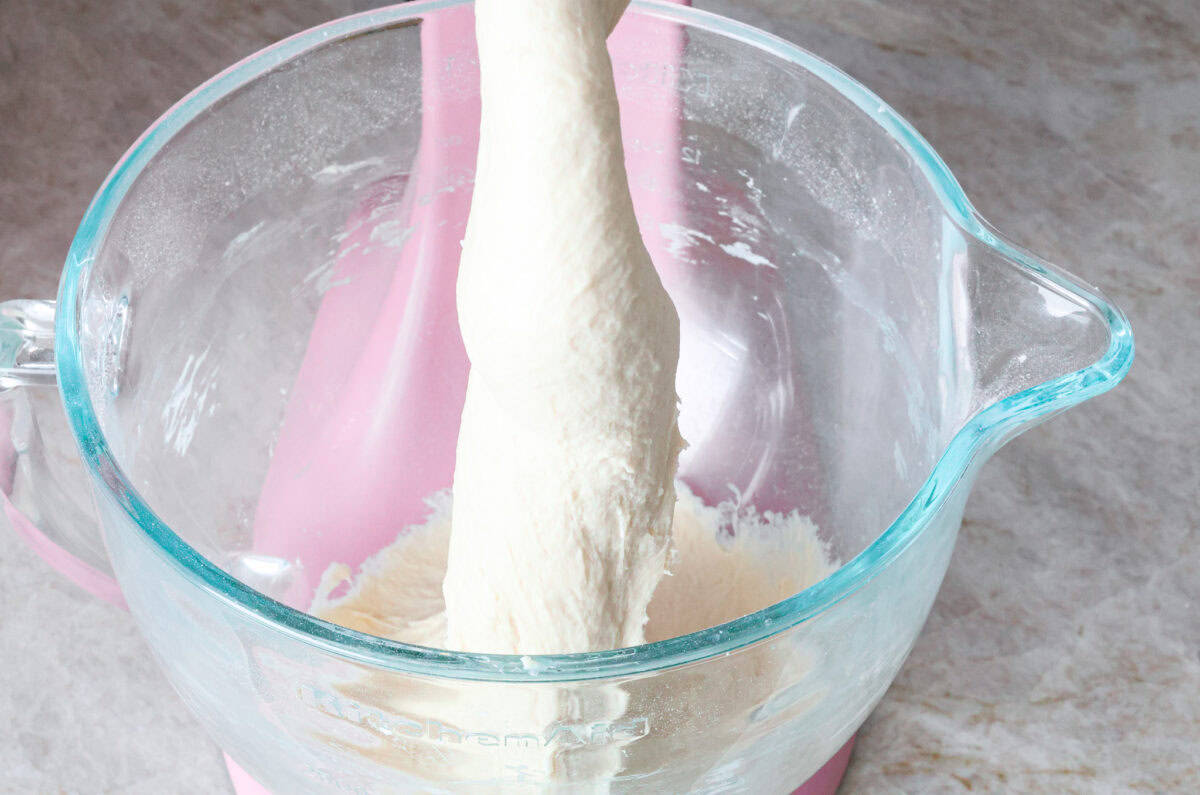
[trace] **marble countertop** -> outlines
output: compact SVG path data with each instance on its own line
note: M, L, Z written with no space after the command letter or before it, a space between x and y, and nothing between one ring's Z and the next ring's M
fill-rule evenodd
M920 129L951 166L982 213L1013 239L1098 285L1131 317L1139 346L1132 374L1114 391L1034 430L1010 444L987 466L972 496L950 570L926 628L900 677L861 733L843 792L1027 791L1031 792L1200 791L1200 408L1200 4L1190 0L1014 0L1002 4L955 0L707 0L700 5L763 27L820 54L873 88ZM190 88L238 58L305 27L373 5L353 0L202 0L3 0L0 17L0 297L50 297L75 225L106 172L143 128ZM0 550L0 767L5 791L222 793L230 788L219 754L160 674L128 615L93 599L56 575L5 529Z

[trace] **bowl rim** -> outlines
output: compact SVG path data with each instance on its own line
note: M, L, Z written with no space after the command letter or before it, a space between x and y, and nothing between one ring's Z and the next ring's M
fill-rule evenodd
M979 410L953 438L912 501L869 546L822 581L789 598L738 619L683 636L629 648L574 654L538 655L477 654L422 647L388 640L342 627L287 606L243 584L192 548L149 508L118 465L99 426L84 375L79 330L79 305L96 255L121 200L153 156L190 121L235 90L308 51L364 32L468 4L471 0L420 0L337 19L287 38L236 63L189 93L146 129L114 167L88 207L69 250L60 281L55 342L61 396L84 462L96 485L144 532L158 554L191 582L256 621L337 656L389 670L441 678L517 682L581 681L641 674L721 655L777 635L815 616L856 591L898 557L935 516L974 466L1023 428L1114 387L1129 369L1135 350L1127 318L1095 289L1004 239L982 220L941 158L915 129L875 94L828 62L778 37L709 12L653 0L633 0L631 13L670 21L747 44L812 73L866 113L904 149L923 172L947 215L967 234L1040 281L1052 283L1095 312L1107 326L1110 346L1101 358L1086 367L1026 389Z

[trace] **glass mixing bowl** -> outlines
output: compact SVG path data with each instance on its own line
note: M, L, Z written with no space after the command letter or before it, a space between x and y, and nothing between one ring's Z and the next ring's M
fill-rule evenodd
M64 266L58 303L26 301L0 305L0 453L4 509L19 532L75 579L129 606L171 682L212 736L252 777L276 792L489 791L606 788L614 792L785 792L806 781L845 745L887 689L917 637L945 572L970 488L982 463L1018 431L1114 386L1129 368L1134 348L1127 320L1094 289L1004 240L976 214L944 164L916 132L873 94L814 55L755 29L692 9L636 2L611 39L634 196L645 239L682 316L681 427L691 443L680 476L705 499L811 515L841 566L821 583L753 614L683 637L611 652L531 657L471 654L409 646L335 626L306 613L317 577L331 559L356 564L417 519L428 494L449 485L465 364L453 312L453 283L471 189L478 96L469 3L424 1L349 17L298 35L242 61L190 94L150 128L114 169L87 211ZM75 438L83 467L61 440Z

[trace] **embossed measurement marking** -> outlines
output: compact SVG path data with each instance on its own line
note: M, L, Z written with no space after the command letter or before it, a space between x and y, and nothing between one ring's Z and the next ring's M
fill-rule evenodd
M643 716L624 716L618 720L579 723L555 722L541 730L525 731L509 728L499 731L479 731L443 722L431 717L406 715L382 710L340 697L332 692L302 683L295 692L302 703L326 715L363 726L381 735L401 741L422 740L433 743L472 744L482 747L527 749L536 748L598 746L635 740L650 734L649 719Z

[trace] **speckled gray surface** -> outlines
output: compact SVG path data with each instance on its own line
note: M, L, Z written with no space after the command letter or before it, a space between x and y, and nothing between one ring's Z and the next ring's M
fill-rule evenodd
M902 674L862 733L843 792L1035 791L1053 792L1200 791L1200 471L1195 450L1200 439L1200 42L1200 5L1192 0L1017 0L1002 4L963 0L710 0L698 4L763 27L819 53L872 87L916 125L943 155L985 216L1011 237L1099 285L1131 316L1139 344L1133 373L1119 389L1017 439L987 467L972 497L953 562L929 623ZM50 296L75 223L109 167L143 128L187 90L230 62L292 32L371 4L363 2L188 2L3 0L0 14L0 297ZM219 756L160 675L128 616L65 583L4 529L0 562L0 791L221 792L230 788Z

